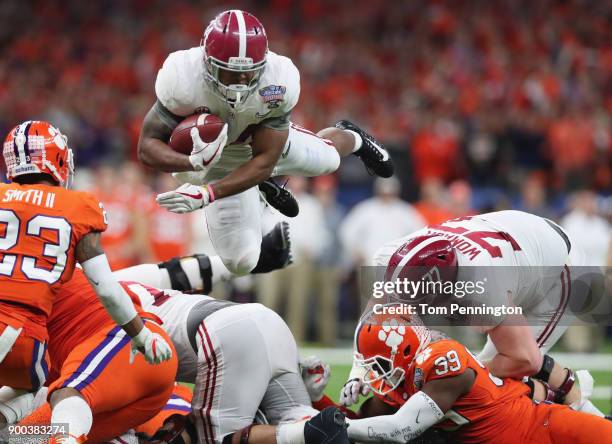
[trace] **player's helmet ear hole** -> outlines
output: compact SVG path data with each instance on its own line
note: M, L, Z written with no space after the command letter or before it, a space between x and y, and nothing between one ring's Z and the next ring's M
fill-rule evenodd
M407 345L404 350L404 357L410 356L409 355L411 351L411 346L409 345Z
M64 166L64 162L63 159L60 159L59 162L59 166L62 167Z

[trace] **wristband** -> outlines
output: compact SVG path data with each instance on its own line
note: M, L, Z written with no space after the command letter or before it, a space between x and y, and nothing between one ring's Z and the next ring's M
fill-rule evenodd
M536 379L538 379L544 382L548 382L555 363L554 359L548 355L544 355L543 359L542 366L538 373L532 376Z
M208 184L206 186L209 196L209 203L211 203L215 201L215 196L214 191L212 185Z

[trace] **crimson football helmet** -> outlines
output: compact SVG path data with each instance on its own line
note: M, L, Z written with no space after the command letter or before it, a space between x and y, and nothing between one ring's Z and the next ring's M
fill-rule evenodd
M431 282L455 282L457 277L458 265L457 255L451 242L442 236L434 234L427 234L411 239L399 247L393 254L389 260L385 272L385 281L405 280ZM418 294L411 296L412 300L416 297L421 298L432 294Z
M28 174L47 174L51 176L62 186L68 189L71 185L74 171L73 154L67 143L67 138L59 130L49 123L44 121L25 121L11 130L5 140L3 148L3 155L7 170L7 178L12 181L17 176Z
M396 389L403 382L407 370L417 355L430 345L431 339L431 331L425 327L416 315L388 315L388 308L393 307L401 308L401 304L386 304L376 313L372 312L362 319L355 332L355 362L367 371L362 381L369 386L376 393L383 396Z
M245 101L249 95L258 85L265 66L268 49L268 41L264 27L259 20L250 13L239 10L228 10L217 15L206 28L201 44L204 52L205 79L213 86L213 90L231 106L235 107Z

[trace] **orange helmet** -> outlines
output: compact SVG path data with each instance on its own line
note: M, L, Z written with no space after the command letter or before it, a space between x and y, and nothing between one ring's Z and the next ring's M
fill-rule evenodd
M10 131L5 140L3 150L3 155L7 170L7 179L12 180L18 176L28 174L47 174L52 176L61 186L70 187L74 170L72 150L67 146L67 138L56 128L47 122L41 121L26 121L17 126Z
M401 307L401 304L388 304L379 306L378 314L371 312L360 321L355 333L355 362L367 371L363 381L376 393L383 396L396 389L403 381L407 370L417 355L429 345L431 337L430 330L422 324L419 318L414 315L395 315L387 314L389 307Z

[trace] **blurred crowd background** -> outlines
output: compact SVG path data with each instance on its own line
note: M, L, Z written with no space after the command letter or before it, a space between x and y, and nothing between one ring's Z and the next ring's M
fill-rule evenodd
M260 17L270 38L270 50L289 56L301 71L302 93L291 120L315 131L346 117L360 123L387 145L396 165L396 179L374 182L357 159L347 159L335 175L312 179L290 178L288 185L298 198L302 211L291 223L295 265L257 280L242 279L221 289L226 298L261 301L284 313L297 339L311 339L330 344L350 336L359 310L356 271L381 243L406 234L426 224L485 211L514 208L555 219L583 244L594 264L612 265L610 246L612 214L612 3L603 1L501 0L408 1L358 0L183 1L119 0L82 1L27 0L1 2L0 14L0 128L3 134L20 121L39 118L49 120L66 134L76 154L79 187L94 190L105 204L111 220L105 246L115 268L210 250L203 213L177 217L156 207L154 193L176 187L171 177L144 169L136 162L136 144L143 117L154 102L154 76L169 52L198 45L205 25L219 11L236 6ZM573 349L591 349L596 341L577 341Z

